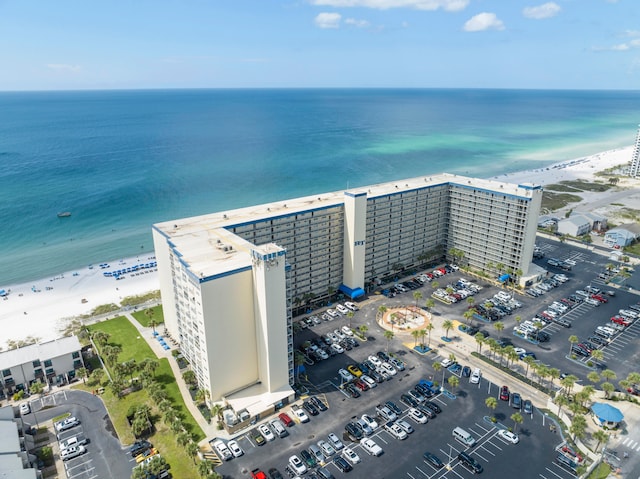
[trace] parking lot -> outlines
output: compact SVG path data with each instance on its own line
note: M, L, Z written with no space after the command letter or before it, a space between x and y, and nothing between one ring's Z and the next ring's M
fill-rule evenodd
M432 398L442 409L441 413L424 425L407 418L408 406L400 402L400 396L422 380L443 382L443 371L436 373L432 366L435 361L443 361L449 353L444 349L440 356L418 354L400 344L414 343L415 339L398 333L389 342L384 336L384 330L375 322L379 306L390 308L416 304L412 290L392 297L375 297L366 301L353 316L324 317L318 324L298 330L295 336L295 346L300 349L314 341L321 345L324 336L350 323L353 330L364 324L367 328L366 340L358 340L358 345L323 360L310 358L299 380L310 392L327 404L328 410L310 418L310 422L288 428L289 435L258 446L253 439L255 428L237 439L245 456L225 462L217 471L229 477L243 477L256 467L265 472L274 467L284 474L290 456L301 452L334 432L360 457L361 462L353 466L358 477L454 478L473 476L456 457L464 449L480 463L488 477L503 477L508 474L524 478L561 478L575 477L555 461L562 438L550 429L549 419L535 409L517 428L519 444L509 444L497 434L501 428L515 426L510 416L515 412L508 402L499 400L495 412L484 404L488 396L499 397L499 387L483 379L476 386L458 372L460 384L450 394L444 393ZM569 280L535 298L520 293L514 296L522 306L499 320L505 325L502 333L494 329L492 321L473 321L474 325L491 337L505 340L534 354L539 361L584 380L592 368L587 366L588 358L570 356L570 336L575 335L582 341L592 335L596 326L606 324L620 309L637 302L639 298L624 288L615 288L615 296L597 306L582 302L563 314L570 328L551 322L543 328L550 340L536 344L511 333L519 321L531 320L550 305L590 285L603 290L612 289L597 276L611 260L594 252L539 238L538 244L546 257L537 261L553 273L564 273ZM402 409L402 417L416 430L401 442L380 426L371 437L385 452L378 457L368 455L360 444L351 442L344 432L346 424L366 414L375 417L375 406L390 400ZM345 382L337 370L365 361L369 356L387 351L405 363L405 370L369 390L359 391L360 397L354 398L340 386ZM640 326L640 320L627 327L602 347L603 357L597 366L614 370L620 380L631 371L640 371L637 342ZM449 319L464 323L463 314L471 305L464 300L451 304L436 300L432 338L443 337L442 320ZM474 304L482 304L504 288L499 288L484 281L467 277L481 287L474 297ZM452 437L452 430L459 425L474 435L478 445L467 449ZM547 267L546 260L549 256L574 263L570 271ZM459 271L437 278L440 287L455 283L465 276ZM447 466L438 470L423 460L423 454L428 451L436 455ZM420 307L431 296L435 288L428 282L416 290L421 292ZM336 477L343 473L328 459L326 468ZM460 331L453 331L450 336L466 336ZM492 423L488 418L494 414L499 424ZM444 380L453 374L445 369Z
M116 477L127 478L131 476L131 471L136 462L127 453L127 449L122 447L116 436L102 401L97 397L83 391L61 390L30 402L32 412L24 417L26 422L32 424L42 424L63 414L67 413L79 420L79 424L64 431L57 431L58 444L76 436L83 436L87 438L86 452L80 456L59 462L64 465L67 479L104 479Z

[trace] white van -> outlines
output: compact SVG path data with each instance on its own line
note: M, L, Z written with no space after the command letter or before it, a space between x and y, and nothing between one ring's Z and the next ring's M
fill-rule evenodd
M468 447L473 447L476 443L476 442L472 435L468 432L460 427L456 427L453 431L452 434L454 438L463 444Z

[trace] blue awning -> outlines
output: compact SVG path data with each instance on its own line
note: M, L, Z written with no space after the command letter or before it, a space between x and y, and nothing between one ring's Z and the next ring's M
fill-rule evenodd
M352 289L343 284L339 287L339 290L348 296L352 299L354 299L365 295L365 291L361 288L356 288Z
M499 282L503 283L510 279L510 275L508 274L502 274L498 279Z
M601 420L599 421L618 423L622 421L624 417L621 411L615 407L608 404L602 403L594 403L591 408L592 412Z

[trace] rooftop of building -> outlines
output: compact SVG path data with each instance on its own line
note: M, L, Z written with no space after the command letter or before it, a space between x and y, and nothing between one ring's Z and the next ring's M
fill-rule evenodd
M310 211L343 206L345 194L358 196L364 194L369 198L383 197L441 185L456 185L490 191L495 191L505 195L526 198L532 198L532 190L542 187L528 183L519 185L492 180L466 177L453 174L443 173L437 175L425 176L302 197L203 215L173 220L155 224L153 228L165 237L180 257L181 261L196 278L209 278L222 273L244 269L250 266L250 251L255 247L227 229L270 219L275 220Z
M81 344L76 336L70 336L46 342L26 346L3 352L0 352L0 370L9 369L18 365L30 363L35 360L44 360L53 359L60 356L72 353L81 349Z

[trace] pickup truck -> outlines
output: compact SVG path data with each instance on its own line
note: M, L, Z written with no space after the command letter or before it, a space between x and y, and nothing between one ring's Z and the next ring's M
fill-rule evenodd
M65 440L60 443L60 450L63 450L68 448L72 446L86 445L88 442L87 438L82 434L75 436Z
M252 479L267 479L267 477L265 473L258 468L251 471L251 475Z

